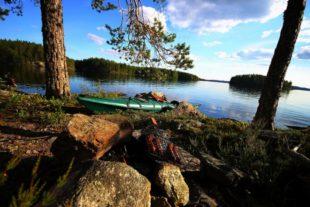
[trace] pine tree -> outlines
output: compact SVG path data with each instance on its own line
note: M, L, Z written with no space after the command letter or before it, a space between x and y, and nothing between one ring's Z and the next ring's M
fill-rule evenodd
M70 92L69 77L67 66L65 51L64 40L63 15L62 0L40 0L41 4L42 28L43 35L44 55L45 59L46 79L46 96L60 98L70 96Z
M272 59L267 76L262 92L259 102L259 105L255 116L251 124L260 128L270 129L274 130L274 120L276 113L277 108L280 95L283 85L286 72L291 60L293 54L294 48L300 29L303 18L304 12L306 5L306 0L289 0L286 11L284 13L284 21L279 40Z
M62 0L39 0L35 0L35 3L40 3L41 10L42 26L43 38L44 52L46 72L46 96L60 98L65 97L70 95L69 77L67 67L65 51L64 40L63 17ZM10 9L0 8L0 20L4 20L4 17L8 15L11 11L18 15L22 15L22 10L23 2L21 1L3 0L8 5L10 5ZM19 56L23 56L20 53Z

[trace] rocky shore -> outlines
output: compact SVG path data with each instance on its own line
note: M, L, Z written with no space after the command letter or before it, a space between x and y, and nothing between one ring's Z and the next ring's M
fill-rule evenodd
M0 120L0 202L5 206L14 203L18 206L71 206L135 206L139 207L148 206L156 207L199 206L298 206L306 201L309 190L309 129L297 130L257 131L249 129L247 124L234 120L208 118L188 103L182 103L173 111L155 114L136 111L122 111L112 114L93 114L77 104L74 99L62 101L47 100L37 95L25 95L1 90L0 95L1 116Z

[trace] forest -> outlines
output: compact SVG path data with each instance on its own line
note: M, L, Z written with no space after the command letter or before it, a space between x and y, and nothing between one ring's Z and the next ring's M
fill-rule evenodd
M100 58L88 58L90 59L78 60L75 61L76 72L84 76L89 77L100 77L105 78L103 77L113 76L134 78L155 81L195 81L199 80L198 76L187 73L174 70L163 69L159 68L151 67L142 67L134 66L122 63L117 63L117 62Z
M303 206L309 202L310 170L310 116L309 93L305 91L281 92L292 88L292 83L284 80L293 78L285 75L293 58L293 66L298 56L298 51L303 52L302 58L306 58L307 45L301 46L297 35L307 33L303 23L308 21L310 11L306 7L307 0L283 0L280 6L277 1L229 1L197 0L193 3L185 0L128 0L124 1L98 0L85 1L35 0L28 4L22 0L3 0L0 4L0 23L5 22L0 29L1 38L11 37L28 39L42 33L42 45L24 41L0 40L0 69L4 75L0 82L0 206L21 207L51 207L55 206L82 207L104 206L108 207L196 207L201 206L218 207L253 206L280 207ZM165 85L165 81L200 80L197 76L177 71L200 67L210 79L213 72L220 78L238 74L242 57L247 74L256 71L256 66L265 67L267 76L255 75L234 76L229 85L260 90L258 94L244 94L231 90L226 83L200 81ZM15 81L12 71L21 70L21 76L35 77L39 74L45 75L44 86ZM155 84L145 81L136 82L95 80L90 81L84 76L97 78L101 76L126 76L160 82ZM119 63L101 58L91 58L107 46L123 56ZM65 52L67 47L86 52L73 58L89 58L82 60L73 60L67 57L72 51ZM254 52L254 46L268 43L276 48L263 48ZM174 70L146 67L147 65L166 65ZM217 32L215 42L209 36L203 37L203 33ZM262 40L279 32L279 39ZM40 14L28 9L34 3L35 8L40 7ZM40 25L42 29L30 30L32 24ZM20 22L27 28L23 37ZM294 70L294 75L302 77L304 73ZM31 15L31 20L41 20L29 23L27 10ZM87 9L92 9L98 15L91 15ZM210 49L221 44L226 50L218 48ZM148 14L156 11L158 18ZM84 75L72 77L73 72ZM214 54L220 59L227 60L215 61ZM21 16L21 21L10 16ZM32 70L25 70L25 64ZM273 19L271 23L264 25L268 21ZM234 27L233 31L224 35Z
M18 40L14 40L0 39L0 69L1 67L0 74L3 73L13 73L9 70L17 69L20 70L21 68L36 69L36 68L44 70L44 56L43 45L30 42ZM74 63L73 59L67 57L67 63L69 74L73 74L75 69Z
M266 76L254 74L248 74L244 75L238 75L231 78L229 83L231 87L232 86L238 88L257 90L262 90L266 80ZM284 81L282 91L287 91L291 90L292 86L292 82L288 81Z
M154 81L195 81L199 80L198 76L187 73L174 70L170 70L152 67L139 67L100 58L92 58L81 60L74 60L67 57L67 63L69 74L70 75L77 73L86 77L95 78L115 77L122 78L135 78ZM12 40L0 40L0 53L2 54L0 57L0 75L4 76L6 72L11 74L25 76L25 75L34 74L28 71L34 72L38 70L44 72L44 53L42 45L26 41ZM24 80L20 77L16 78L20 80ZM20 71L25 70L27 71Z

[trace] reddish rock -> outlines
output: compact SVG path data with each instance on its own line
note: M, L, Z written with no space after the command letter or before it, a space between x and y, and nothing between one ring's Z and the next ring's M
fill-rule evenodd
M80 114L76 114L69 122L67 126L67 134L59 138L54 142L51 150L55 156L60 158L67 157L77 157L82 160L87 159L98 159L104 155L111 147L115 145L128 136L132 131L132 126L124 121L121 123L114 123L105 119L104 117L98 116L88 116Z

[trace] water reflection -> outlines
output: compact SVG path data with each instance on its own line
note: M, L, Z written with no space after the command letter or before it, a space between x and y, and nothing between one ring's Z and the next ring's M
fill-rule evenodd
M73 93L94 92L103 89L110 92L121 92L126 94L131 97L137 93L153 91L161 91L165 93L170 100L185 100L195 104L200 105L199 109L208 116L218 118L231 118L246 121L251 121L256 111L260 94L260 91L244 90L232 87L225 83L220 83L200 81L194 82L153 82L140 80L130 76L123 76L119 74L115 74L107 76L97 76L96 74L88 75L87 76L79 74L70 77L71 90ZM276 125L279 127L284 127L287 125L306 126L310 125L310 92L293 90L288 93L282 93L279 103L278 111L276 117ZM28 67L27 70L21 70L17 67L13 67L5 70L0 68L2 74L9 72L14 76L19 84L19 89L25 92L44 94L44 72L40 70L34 69L32 65L26 66L22 67Z
M25 63L21 65L17 64L13 64L9 66L1 66L0 64L0 77L2 77L7 74L11 74L9 75L15 78L14 79L18 82L16 83L29 84L43 84L45 81L45 75L44 70L36 67L33 64L29 63Z
M229 85L229 91L233 94L237 96L244 96L244 95L248 97L252 97L255 98L260 97L261 91L261 90L254 89L250 89L249 87L249 89L241 88ZM288 96L290 92L291 91L285 90L287 91L282 91L280 96L284 98Z
M244 96L244 95L256 98L257 97L259 97L261 92L260 90L248 89L239 88L234 86L229 85L229 92L235 95L240 96Z

